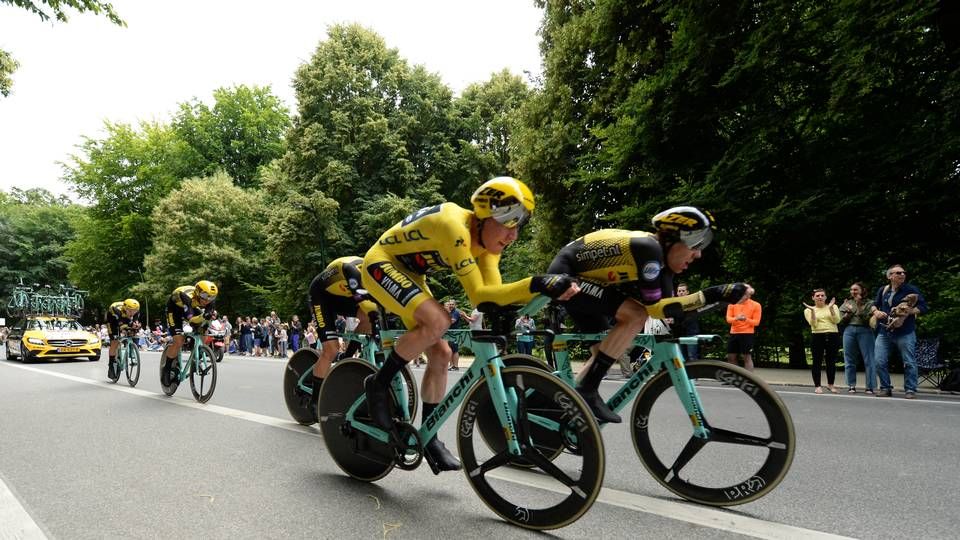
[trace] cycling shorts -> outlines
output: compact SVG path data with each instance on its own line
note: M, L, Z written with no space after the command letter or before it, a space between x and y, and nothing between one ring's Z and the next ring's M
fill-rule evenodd
M559 302L574 322L577 330L583 333L600 333L609 330L616 313L619 308L630 296L619 287L612 285L604 286L596 282L580 278L580 292L564 302Z
M128 327L132 325L132 319L121 318L112 313L108 313L107 318L107 323L109 330L109 335L111 340L117 340L121 338L121 326Z
M169 336L183 335L182 327L185 320L185 316L187 312L187 308L177 305L175 302L168 300L166 311L168 330ZM203 312L199 312L187 321L194 326L198 326L204 322Z
M369 313L377 310L376 304L368 300L357 302L351 297L335 295L326 290L319 287L312 287L309 294L310 298L310 309L317 323L317 338L320 343L337 339L340 335L335 326L337 316L341 315L345 317L356 317L359 310L365 313Z
M400 317L408 330L416 327L414 316L416 309L424 302L433 298L427 285L425 276L411 271L375 246L365 255L362 272L362 285L385 310Z

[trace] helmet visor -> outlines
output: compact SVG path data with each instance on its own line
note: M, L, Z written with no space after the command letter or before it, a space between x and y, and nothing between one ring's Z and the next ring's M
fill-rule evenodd
M713 233L712 228L709 227L694 231L682 231L680 234L680 239L690 250L702 250L707 248L713 240Z
M211 299L215 297L214 296L204 291L200 291L198 295L200 299L206 301Z
M521 227L527 223L531 216L530 212L520 203L515 203L500 206L493 208L491 212L491 217L506 228L512 228Z

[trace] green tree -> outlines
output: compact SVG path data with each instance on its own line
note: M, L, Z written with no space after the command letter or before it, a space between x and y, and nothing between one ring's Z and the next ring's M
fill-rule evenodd
M201 168L202 161L194 150L176 135L170 127L154 123L143 123L138 131L129 125L106 122L105 127L107 135L102 139L86 138L80 146L81 154L72 156L72 165L64 165L64 178L73 185L78 194L92 202L87 218L78 223L77 237L68 245L67 252L74 262L70 270L71 278L81 287L90 290L93 300L106 304L127 293L133 279L128 271L142 269L144 256L152 244L150 215L159 201L193 171Z
M102 13L111 22L120 26L126 26L126 24L114 10L111 4L95 0L43 0L39 2L28 0L0 0L0 4L6 4L23 8L37 15L44 21L50 20L52 15L55 20L66 23L68 19L66 8L71 8L80 13L90 12L98 15ZM13 84L11 75L19 66L10 53L0 49L0 96L8 96ZM46 4L49 14L41 5Z
M197 99L182 104L173 122L174 129L180 138L188 143L207 164L196 174L204 176L222 169L242 187L257 187L259 167L283 155L284 149L284 135L290 124L289 112L279 99L271 93L269 87L249 87L241 85L230 89L221 88L214 91L214 104L212 108Z
M800 343L799 304L814 285L838 291L855 279L864 279L872 289L879 271L891 260L932 262L931 255L956 244L951 231L958 225L956 157L960 138L957 92L957 57L939 29L940 3L929 1L907 6L897 2L780 3L734 2L707 9L697 2L652 3L559 1L547 3L542 42L545 72L543 89L525 108L515 157L521 171L532 179L540 199L537 212L547 227L538 248L554 252L564 241L598 226L644 228L650 215L668 205L691 202L713 209L724 231L719 246L699 271L716 280L738 278L752 280L765 306L766 338ZM957 249L947 249L946 267L955 263Z
M264 307L264 300L251 293L251 285L265 282L266 259L263 255L267 209L258 191L240 189L225 173L217 173L210 177L189 179L158 203L151 216L154 238L153 247L144 262L146 283L134 290L159 301L169 295L175 287L205 279L213 281L221 288L217 301L218 310L223 313L238 313Z
M496 176L519 176L510 163L510 147L521 106L530 98L532 91L522 78L505 70L492 75L488 81L469 85L454 103L459 117L458 149L462 169L455 176L448 179L448 185L443 188L443 192L451 196L451 200L465 204L478 184Z
M370 213L378 198L390 192L405 198L422 186L440 186L457 166L452 126L454 117L451 92L436 76L419 67L411 67L375 33L355 25L330 27L328 39L320 44L312 58L298 69L294 82L300 110L287 137L288 150L282 161L282 170L293 191L309 199L320 197L333 199L339 204L338 223L341 230L335 256L357 253L371 244L379 233L358 235L356 227L361 217ZM312 229L306 214L298 225L302 229ZM435 194L419 189L419 198L433 199Z
M7 97L9 94L13 84L13 81L11 75L19 66L18 62L6 51L0 49L0 96Z
M64 245L75 236L74 226L83 209L62 196L58 197L43 189L22 190L15 188L8 194L0 192L0 273L0 297L5 297L21 278L25 284L37 283L54 287L68 282L67 276L70 259L64 252Z

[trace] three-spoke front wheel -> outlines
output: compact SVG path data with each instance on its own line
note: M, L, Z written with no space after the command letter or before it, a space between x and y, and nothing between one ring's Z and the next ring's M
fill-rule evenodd
M202 404L206 402L213 396L217 381L217 365L213 351L207 345L200 345L197 350L197 355L193 360L190 367L190 382L191 390L195 399Z
M129 386L135 387L138 382L140 375L141 362L138 347L131 342L127 344L127 353L125 371ZM119 377L119 373L117 373L118 379Z
M472 388L464 401L457 426L459 452L468 481L480 497L494 512L507 521L525 528L542 530L563 527L575 521L589 509L599 494L604 476L605 457L602 439L596 422L587 406L573 388L539 368L519 366L505 368L502 372L504 388L518 398L515 421L522 457L508 453L504 429L500 431L501 441L489 441L490 433L481 434L477 421L479 417L497 418L488 384L483 380ZM539 428L575 434L577 451L557 453L555 448L541 448L536 436L531 436ZM504 466L518 464L536 468L546 474L534 474Z
M704 361L687 364L686 371L700 397L703 412L701 421L710 434L704 439L692 435L691 420L673 388L671 377L667 371L661 371L644 386L636 398L631 419L631 429L636 450L645 467L659 483L679 496L692 501L713 506L732 506L756 500L776 487L790 469L795 449L795 437L792 419L784 404L766 383L744 369L721 362Z

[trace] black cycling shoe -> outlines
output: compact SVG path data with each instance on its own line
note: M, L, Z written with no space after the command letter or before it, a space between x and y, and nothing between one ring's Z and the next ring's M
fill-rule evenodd
M597 391L588 391L577 388L578 392L587 404L598 421L610 423L622 423L621 417L612 411L606 404Z
M387 431L392 431L394 427L394 421L390 414L388 396L388 390L377 385L375 381L375 375L370 375L364 381L364 386L368 410L370 417L374 424Z
M428 461L435 465L435 475L441 471L452 471L461 470L462 466L460 462L445 446L436 436L431 441L424 446L424 452L429 455Z
M119 378L118 367L118 362L115 360L108 359L108 376L111 380Z
M164 368L161 380L161 384L166 387L179 384L179 371L175 360L165 360Z

